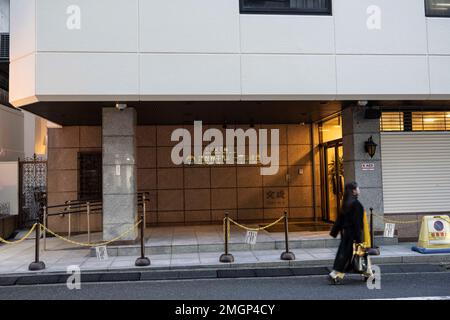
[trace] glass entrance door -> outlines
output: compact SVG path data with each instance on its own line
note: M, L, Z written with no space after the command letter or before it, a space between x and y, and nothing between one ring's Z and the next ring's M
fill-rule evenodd
M336 220L343 196L344 184L343 148L341 139L336 141L329 142L324 145L324 160L323 162L325 166L324 170L325 174L326 204L326 220L334 222Z

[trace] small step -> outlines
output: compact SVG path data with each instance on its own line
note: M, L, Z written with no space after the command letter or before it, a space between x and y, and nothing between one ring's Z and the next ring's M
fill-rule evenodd
M182 253L211 252L221 252L225 249L223 243L174 245L153 245L150 243L145 244L145 251L147 255ZM245 251L274 250L279 250L281 251L285 249L285 241L267 241L265 242L258 242L252 246L248 244L239 242L229 243L229 252ZM328 238L293 240L289 243L291 249L310 248L338 248L340 241L339 239L333 239L328 237ZM113 245L108 247L108 256L140 256L140 245ZM398 238L386 238L378 235L375 239L375 245L379 246L384 245L394 245L398 244ZM96 256L95 248L91 248L90 254L92 257Z

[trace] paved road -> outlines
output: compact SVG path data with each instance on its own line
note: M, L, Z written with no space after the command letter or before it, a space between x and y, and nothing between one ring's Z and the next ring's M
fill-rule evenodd
M428 273L382 274L381 290L369 290L357 275L349 277L344 285L330 286L325 276L261 278L183 280L146 281L136 282L96 283L88 283L82 284L81 290L68 290L65 285L47 285L0 287L0 300L13 299L109 299L161 299L176 300L180 299L199 300L205 299L220 300L246 299L253 300L302 299L374 299L424 297L450 297L450 272Z

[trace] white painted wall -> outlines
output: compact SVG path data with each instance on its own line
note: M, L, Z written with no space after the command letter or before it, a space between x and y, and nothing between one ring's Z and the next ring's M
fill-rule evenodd
M450 47L450 18L425 18L424 0L333 0L333 16L283 15L247 15L239 13L239 0L169 0L14 0L11 5L12 61L11 70L11 101L16 107L36 101L138 100L291 99L305 100L318 99L441 99L450 97L449 71ZM72 31L67 28L67 7L77 5L81 11L81 29ZM379 12L380 28L368 28L367 21L374 12Z
M0 33L9 33L10 29L9 22L10 24L9 15L9 6L10 0L0 0Z
M36 154L45 158L46 156L46 141L45 137L47 134L47 121L26 111L22 111L1 105L0 106L0 162L9 161L16 161L18 158L31 157Z
M18 197L19 193L18 161L9 161L7 162L0 162L0 206L2 206L3 210L7 210L10 215L17 215L18 213L19 201Z
M16 161L19 157L23 157L24 153L24 116L22 112L2 105L0 105L0 161Z

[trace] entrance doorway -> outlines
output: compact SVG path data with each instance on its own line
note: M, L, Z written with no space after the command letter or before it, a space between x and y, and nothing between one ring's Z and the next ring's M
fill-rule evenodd
M324 176L325 188L325 215L324 219L332 222L336 221L343 196L344 186L344 178L343 153L343 146L342 139L332 141L324 144L323 160L325 177Z
M341 115L338 115L319 124L319 128L321 151L321 173L322 195L322 217L324 221L335 222L338 215L343 196L344 184L343 148L342 121Z

